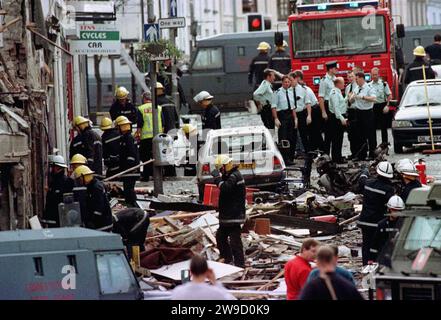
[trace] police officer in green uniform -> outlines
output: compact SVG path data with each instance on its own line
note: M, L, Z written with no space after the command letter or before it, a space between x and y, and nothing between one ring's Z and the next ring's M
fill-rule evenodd
M370 84L377 92L377 98L373 108L374 108L374 116L376 129L381 129L382 143L388 143L388 132L387 130L388 126L388 119L389 109L388 105L392 97L392 93L387 82L382 80L379 76L379 69L374 67L371 71L372 80Z

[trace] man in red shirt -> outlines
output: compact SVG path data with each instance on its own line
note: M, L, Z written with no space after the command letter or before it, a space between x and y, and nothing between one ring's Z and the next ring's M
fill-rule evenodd
M302 289L305 284L312 269L310 262L314 261L319 243L319 242L313 239L306 239L302 244L300 251L301 252L285 265L285 280L287 287L287 300L297 300L298 297Z

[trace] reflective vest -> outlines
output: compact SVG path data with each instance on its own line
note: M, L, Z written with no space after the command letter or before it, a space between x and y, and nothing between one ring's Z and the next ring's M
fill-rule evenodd
M154 138L153 137L153 126L152 109L152 105L151 103L147 103L138 107L138 108L142 115L144 124L142 128L141 139L141 140ZM163 132L162 121L162 107L158 105L158 124L159 128L158 132L161 133Z

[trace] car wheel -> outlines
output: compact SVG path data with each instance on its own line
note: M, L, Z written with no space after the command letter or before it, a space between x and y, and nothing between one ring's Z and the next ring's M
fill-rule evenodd
M404 153L403 149L403 145L398 143L394 142L394 153L397 154L402 154Z

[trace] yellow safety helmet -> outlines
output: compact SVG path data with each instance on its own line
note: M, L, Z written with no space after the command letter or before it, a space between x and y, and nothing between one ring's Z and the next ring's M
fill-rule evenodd
M77 164L83 165L87 164L87 159L81 154L75 154L71 159L70 164L73 165L79 165Z
M414 56L424 57L426 56L426 52L424 47L423 46L419 46L415 48L413 52Z
M223 155L218 155L215 160L215 167L218 169L222 168L225 165L232 164L233 159L226 155L221 154Z
M183 130L185 134L189 134L195 132L197 130L196 127L190 124L185 124L182 126L182 130Z
M107 130L112 128L112 120L109 118L108 117L104 117L101 121L100 128L102 130Z
M156 84L156 89L164 89L164 87L162 83L158 82Z
M261 42L258 47L257 50L270 50L271 48L271 46L266 42Z
M94 174L95 172L93 171L88 167L84 165L82 165L80 166L74 170L74 175L75 179L78 179L82 177Z
M75 126L78 126L87 122L89 122L89 119L86 118L82 116L77 116L76 118L75 116L74 122Z
M117 126L121 126L127 124L132 124L132 123L128 118L124 116L121 116L117 118L116 121L115 120Z
M129 94L129 91L124 87L119 87L116 91L115 96L118 100L122 100L127 98Z

